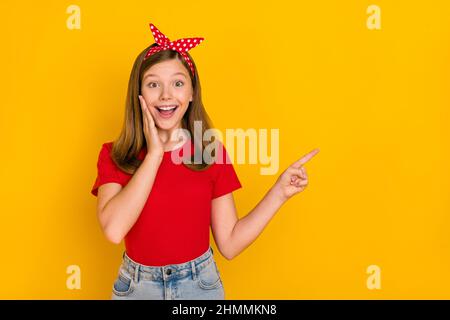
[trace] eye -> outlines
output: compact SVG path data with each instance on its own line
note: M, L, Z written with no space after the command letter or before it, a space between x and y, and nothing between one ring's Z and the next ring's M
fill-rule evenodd
M182 81L177 81L176 84L177 87L180 87L184 85L184 82ZM152 85L154 84L158 84L155 82L150 82L148 85L148 87L152 88L156 87ZM179 84L181 85L178 85Z

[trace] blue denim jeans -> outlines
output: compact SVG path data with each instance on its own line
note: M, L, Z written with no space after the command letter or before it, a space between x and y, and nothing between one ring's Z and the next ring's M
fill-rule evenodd
M218 268L213 256L213 250L210 246L207 251L198 257L185 263L162 266L146 266L133 261L128 256L125 251L123 255L123 261L119 269L118 276L113 284L111 300L126 300L130 299L143 300L225 300L225 294L223 285Z

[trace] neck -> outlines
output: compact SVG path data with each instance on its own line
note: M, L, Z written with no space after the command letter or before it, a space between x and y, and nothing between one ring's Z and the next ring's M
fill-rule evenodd
M165 148L165 149L169 149L175 144L187 138L184 132L182 131L177 132L177 130L182 128L181 124L180 122L177 126L168 130L157 128L159 137L160 137L161 141Z

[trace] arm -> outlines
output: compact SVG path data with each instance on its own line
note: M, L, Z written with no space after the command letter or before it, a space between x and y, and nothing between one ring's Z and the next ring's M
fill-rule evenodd
M285 201L279 197L271 188L259 203L244 217L238 220L234 199L232 193L214 199L212 203L212 230L215 241L222 255L229 260L232 259L254 242L264 229L269 222Z
M304 190L308 183L306 170L302 165L318 152L317 148L287 168L280 176L272 188L268 191L260 202L247 215L240 219L238 219L232 192L212 200L212 212L211 223L213 235L216 243L220 251L224 257L230 260L238 255L252 243L253 243L283 204L294 195Z
M107 183L99 187L98 194L98 205L97 209L99 221L106 236L113 243L119 244L137 220L146 202L153 185L157 171L161 162L161 157L154 157L147 154L139 168L136 171L126 186L122 188L119 183Z
M164 152L162 142L160 138L153 118L144 98L139 95L143 124L143 130L147 147L147 153L143 161L126 186L122 189L121 185L117 183L107 183L98 188L98 205L97 209L99 221L106 236L113 243L119 244L135 223L140 215L149 195L154 183L157 172L162 161Z

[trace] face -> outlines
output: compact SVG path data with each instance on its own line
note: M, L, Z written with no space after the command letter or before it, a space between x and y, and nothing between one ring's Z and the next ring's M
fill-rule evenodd
M193 90L189 74L187 70L179 60L175 59L171 59L156 64L149 68L143 75L141 86L141 94L145 100L157 127L163 130L171 130L181 127L181 120L187 109L189 104L193 97Z

